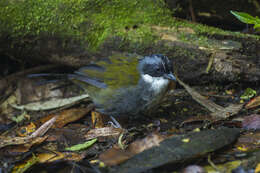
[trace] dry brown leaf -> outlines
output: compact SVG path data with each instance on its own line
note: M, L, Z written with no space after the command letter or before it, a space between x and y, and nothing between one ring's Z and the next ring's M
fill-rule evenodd
M32 141L32 138L26 137L1 137L0 140L0 148L10 145L16 145L28 143Z
M212 112L210 115L215 118L218 119L223 119L227 118L236 114L242 109L243 105L244 104L231 104L227 107L223 107L219 105L216 104L210 100L206 99L207 98L201 95L196 91L192 88L187 85L178 78L176 76L177 81L183 86L192 97L193 99L206 108L211 112Z
M54 127L60 128L64 126L69 123L76 121L82 118L83 117L93 109L93 107L89 107L85 108L75 108L67 110L64 111L60 113L57 119L57 120L54 125L56 126Z
M185 124L197 122L211 121L215 121L214 120L212 117L204 115L199 115L201 116L193 116L183 121L180 126L183 126Z
M89 130L89 126L88 126L81 124L72 123L65 127L61 128L56 128L51 131L48 133L49 137L48 137L47 141L51 142L52 141L58 142L60 146L65 145L63 146L67 146L70 144L74 145L72 144L82 143L86 140L84 136Z
M24 105L10 104L13 108L20 110L38 111L47 110L55 109L60 108L66 106L72 105L87 98L89 98L89 95L87 94L83 94L85 95L81 95L68 98L52 98L46 101L40 101L29 103Z
M35 155L31 156L30 158L26 160L21 163L17 164L14 168L12 172L14 173L21 172L21 173L24 172L33 165L37 163L48 163L61 160L66 160L75 161L77 162L82 160L85 156L84 154L81 154L69 152L54 152L54 151L50 153L42 153Z
M32 138L44 135L51 127L55 122L57 118L56 116L46 122L42 125L41 125L32 135L28 136Z
M177 81L181 84L192 97L192 98L200 104L205 107L210 111L212 112L216 112L223 109L223 107L219 105L216 104L210 100L206 99L207 98L201 95L196 91L192 88L190 87L179 79L179 78L176 77Z
M124 133L124 130L120 128L115 128L111 126L112 127L107 127L92 129L85 135L85 137L87 140L99 137L112 136L119 136L123 131Z
M242 123L242 127L245 129L250 130L256 130L260 129L260 115L258 114L252 114L254 115L247 116L245 117Z
M25 137L1 137L0 144L0 148L10 145L16 145L29 143L33 141L36 137L39 137L45 134L51 126L52 126L56 119L56 117L54 117L48 121L38 128L34 133L29 136Z
M5 148L5 151L11 155L13 154L11 153L18 154L16 153L21 153L28 152L33 145L38 145L45 141L46 140L48 136L43 136L45 137L39 137L35 138L31 141L28 143L26 143L22 145L15 145L9 146Z
M145 150L155 146L159 146L160 142L167 138L157 133L152 133L152 134L140 140L137 140L130 144L126 151L115 147L114 147L108 150L100 155L99 159L107 165L110 166L116 165L121 163L127 160L133 156Z
M145 150L155 146L159 146L160 142L161 142L167 138L163 136L158 133L153 133L140 140L134 141L134 142L130 144L128 148L129 152L136 154L137 154Z
M17 132L19 136L23 137L31 135L36 129L36 125L32 122L26 126L21 127L18 132Z
M104 127L103 117L102 114L98 113L100 112L93 111L91 112L92 124L94 128L100 128Z
M260 163L258 163L255 169L255 173L259 173L260 171Z
M36 84L37 80L26 77L18 79L18 84L16 92L15 90L15 95L17 98L17 104L24 104L36 102L38 101L47 100L51 98L58 97L63 97L63 94L61 90L58 89L52 90L60 84L56 83L47 83L44 85L42 85Z
M123 150L118 148L112 147L114 148L111 148L105 152L103 153L99 156L99 160L100 160L106 164L104 165L110 166L117 165L127 160L133 156L134 154L128 151Z
M61 128L67 124L78 120L83 117L90 111L93 109L93 105L90 105L86 108L74 108L66 110L63 111L55 114L51 114L40 119L38 123L37 121L37 124L41 124L44 123L55 116L57 116L57 118L52 128Z
M246 109L250 109L256 107L260 105L260 96L258 96L254 98L250 100L251 101L247 103L245 107Z
M82 154L80 154L72 152L62 152L52 151L54 152L47 153L43 153L37 154L38 159L39 163L48 163L60 160L65 160L78 161L82 160L85 156Z
M250 133L243 134L239 137L235 145L237 149L241 151L241 150L244 151L253 151L259 148L260 134L260 132L253 132L255 133L248 132Z
M210 114L213 117L217 119L225 119L230 117L236 114L243 108L243 104L231 104L227 107L226 107L221 110L219 110Z

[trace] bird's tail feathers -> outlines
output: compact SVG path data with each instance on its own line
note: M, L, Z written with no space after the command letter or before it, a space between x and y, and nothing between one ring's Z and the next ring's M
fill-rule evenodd
M82 75L79 73L75 72L75 74L68 74L50 73L43 73L33 74L27 75L27 77L32 78L40 78L38 77L44 78L37 82L38 85L42 85L50 83L54 83L64 81L70 81L79 85L80 86L81 86L79 82L81 82L89 84L94 86L98 88L107 88L107 85L103 82L100 80L88 77L87 75Z

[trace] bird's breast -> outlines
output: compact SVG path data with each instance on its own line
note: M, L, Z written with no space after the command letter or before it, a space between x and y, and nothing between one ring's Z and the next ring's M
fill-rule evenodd
M143 75L142 74L142 78L144 82L145 82L147 86L149 91L153 93L153 95L157 95L165 92L168 87L169 81L169 80L162 77L153 77L147 74Z

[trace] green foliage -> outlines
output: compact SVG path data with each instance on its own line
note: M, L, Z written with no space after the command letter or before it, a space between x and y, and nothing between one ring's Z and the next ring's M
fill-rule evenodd
M245 100L249 99L253 97L257 94L256 91L250 88L247 88L243 94L242 94L240 98Z
M65 148L65 150L70 151L78 151L86 149L93 145L97 140L97 138L94 138L94 139L87 141L86 142L82 144L78 144L70 147Z
M29 35L38 36L42 34L68 36L68 37L77 38L88 42L88 45L92 48L97 48L107 37L112 36L119 35L126 39L129 39L137 42L145 38L145 41L150 41L154 39L151 30L145 26L155 24L159 25L166 23L171 19L170 11L166 8L163 0L91 0L0 0L0 33L7 33L15 37L24 37ZM137 29L130 29L137 24ZM131 28L126 32L125 27Z
M254 28L259 28L260 26L260 20L257 16L255 17L252 16L247 13L242 12L230 11L237 19L244 23L249 24L254 24Z

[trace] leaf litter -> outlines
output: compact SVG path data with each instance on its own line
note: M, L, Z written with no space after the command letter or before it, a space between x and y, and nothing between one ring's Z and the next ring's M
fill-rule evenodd
M84 150L90 150L94 147L92 145L96 146L102 141L117 139L121 136L120 143L125 147L120 147L119 142L110 149L101 149L104 151L99 154L100 161L102 161L107 165L118 165L145 151L155 147L160 147L161 142L171 137L159 134L158 132L150 132L141 139L137 139L131 140L131 133L124 129L117 129L113 127L105 127L104 119L100 115L96 115L93 110L91 113L92 117L92 121L86 120L93 125L88 127L89 129L85 132L84 139L78 139L73 142L78 144L68 146L63 149L72 149L72 152L60 152L58 148L54 149L51 153L47 152L38 153L33 157L37 157L37 163L43 163L66 159L70 160L79 161L87 156ZM37 126L42 124L37 130L32 133L24 134L29 136L19 137L14 137L10 138L1 136L3 139L0 143L0 147L8 147L13 145L20 146L27 144L27 149L12 147L13 151L20 149L21 152L25 152L29 151L32 145L38 145L45 141L56 141L55 136L50 136L51 132L44 136L44 134L51 130L62 130L66 133L67 128L73 127L67 124L77 121L81 119L85 119L84 116L94 109L92 106L87 108L76 108L68 109L58 113L48 115L36 121ZM238 113L242 108L243 104L231 105L224 107L216 104L200 94L190 87L178 79L178 82L188 91L192 98L205 107L211 112L211 116L215 122L215 120L223 120ZM51 99L46 102L44 101L38 101L22 105L16 105L15 107L21 110L39 111L62 108L62 107L71 106L83 101L89 96L84 94L83 97L79 96L62 99ZM181 141L190 144L190 138L186 138ZM91 145L88 142L84 143L84 140L92 140ZM88 126L82 126L82 130L87 127ZM26 169L27 165L24 165L24 169ZM168 124L168 121L163 122ZM126 148L125 151L121 148ZM98 153L96 150L94 153Z

